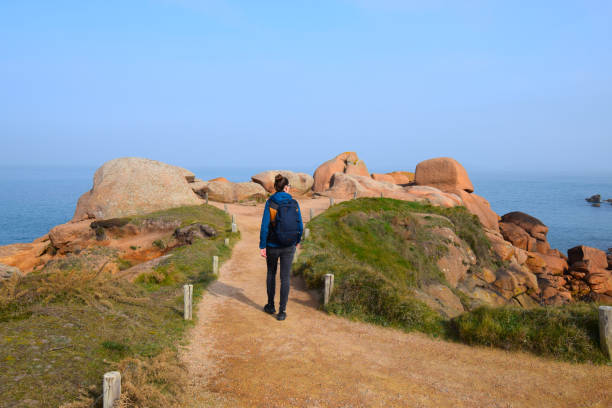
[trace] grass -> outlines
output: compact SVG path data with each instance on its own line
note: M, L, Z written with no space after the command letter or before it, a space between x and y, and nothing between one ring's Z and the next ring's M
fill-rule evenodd
M365 198L345 202L331 208L310 222L311 238L304 243L296 271L304 277L309 287L321 287L324 273L335 274L336 289L326 309L333 313L389 326L399 327L406 330L417 330L436 335L442 335L446 327L445 321L441 316L415 297L414 290L430 283L446 283L443 275L435 262L446 253L449 244L438 234L432 232L433 227L448 227L469 244L475 254L479 254L480 265L496 264L497 260L490 250L490 245L476 218L461 207L446 209L424 204L388 199Z
M20 279L15 276L0 285L0 362L3 368L0 372L0 393L3 405L12 406L25 399L37 400L42 407L54 407L72 401L68 406L89 406L101 394L101 379L104 372L122 367L126 401L133 401L132 406L172 406L180 394L172 380L182 372L176 360L176 345L181 342L184 330L194 323L182 319L182 284L194 283L194 298L198 299L208 283L216 278L212 273L212 254L218 255L221 261L228 259L231 250L224 245L224 237L239 236L231 233L230 219L224 212L211 206L180 207L128 220L137 224L146 220L177 220L186 225L192 222L208 223L219 232L215 239L199 240L190 246L176 248L171 251L173 255L147 276L140 277L135 284L116 278L104 271L103 265L109 262L121 262L114 251L104 247L95 247L50 263L42 271L29 274ZM163 367L168 373L155 372ZM166 374L171 378L163 379Z
M487 266L494 270L504 265L493 252L478 219L463 207L443 208L417 203L390 199L365 198L343 202L333 207L309 222L310 238L303 243L303 249L295 269L303 277L310 288L322 288L324 273L335 274L335 289L326 308L328 312L351 318L410 331L414 330L460 342L526 351L564 361L602 363L606 361L599 347L596 306L589 304L577 304L561 307L539 307L527 310L514 307L483 307L467 312L452 320L444 318L415 297L415 290L429 283L447 284L436 263L451 244L430 231L436 227L448 227L471 248L478 260L474 270ZM457 289L452 289L466 307L472 303L468 295Z
M459 340L472 345L484 345L506 349L527 351L556 359L574 362L606 363L607 359L599 347L598 313L596 304L576 303L557 307L540 307L532 309L523 309L516 307L500 307L496 308L484 306L456 318L452 322Z

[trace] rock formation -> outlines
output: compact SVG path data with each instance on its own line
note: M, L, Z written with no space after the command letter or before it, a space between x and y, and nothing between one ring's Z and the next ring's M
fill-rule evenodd
M364 162L360 160L355 152L344 152L332 159L320 165L314 172L314 177L313 192L323 192L329 188L331 180L334 174L339 172L357 176L369 177L370 175Z
M497 234L499 233L498 221L499 217L491 208L487 200L473 193L474 188L465 169L460 163L453 159L444 157L426 160L417 164L415 172L415 181L416 185L432 186L444 192L457 195L467 209L478 217L483 227Z
M242 182L236 183L225 181L199 181L191 185L194 192L199 196L204 198L208 192L208 198L213 201L227 203L231 203L252 200L264 200L269 195L262 185L254 182Z
M450 207L462 204L457 196L445 193L433 187L419 186L414 186L402 187L396 184L375 180L370 177L353 175L338 172L333 175L330 188L322 194L339 199L348 199L353 198L356 192L358 198L365 197L380 197L382 192L383 197L410 201L429 202L434 205L439 205L445 207Z
M274 184L275 176L280 173L289 180L290 189L290 193L296 195L303 195L307 193L312 189L314 182L314 178L307 174L294 172L286 170L271 170L259 173L251 177L252 181L261 185L269 193L275 193Z
M591 197L584 199L588 202L593 203L601 203L601 195L599 194L595 194L597 195L592 195Z
M588 246L577 246L568 250L568 255L569 269L566 278L566 285L572 293L576 299L589 299L608 304L612 304L612 268L608 258L605 252Z
M195 176L187 170L157 161L140 158L120 158L106 162L95 173L92 189L81 196L78 201L73 221L80 221L86 219L103 219L148 213L159 210L180 206L201 204L202 200L191 190L189 181L195 181Z

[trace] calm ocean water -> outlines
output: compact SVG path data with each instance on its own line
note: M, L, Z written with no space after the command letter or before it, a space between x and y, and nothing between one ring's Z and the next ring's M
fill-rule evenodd
M500 216L511 211L522 211L537 217L550 228L548 236L552 247L565 251L575 245L583 244L603 249L612 248L612 204L602 203L600 208L594 208L583 199L599 192L604 199L612 197L612 176L594 175L521 175L469 172L477 194L485 197ZM0 245L21 242L29 242L46 233L54 226L65 222L72 218L78 198L84 192L90 189L95 168L75 167L0 167ZM246 168L190 168L199 178L206 179L223 176L233 181L244 181L262 169Z

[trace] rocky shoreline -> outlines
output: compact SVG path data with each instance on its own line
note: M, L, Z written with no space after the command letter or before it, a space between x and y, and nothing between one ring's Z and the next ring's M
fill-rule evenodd
M28 244L16 244L0 247L0 281L14 274L22 274L42 269L49 261L94 246L109 246L129 255L137 265L164 255L165 251L154 244L159 237L174 232L179 226L160 223L126 229L119 225L100 227L100 221L117 220L171 208L203 204L206 199L224 203L256 204L265 200L273 190L273 178L279 172L289 178L292 194L301 199L328 197L341 200L365 197L382 197L421 202L443 207L465 206L469 212L477 216L494 252L505 265L497 270L484 271L480 274L483 286L492 287L504 301L528 307L538 304L553 305L586 300L612 304L612 254L586 246L573 247L565 254L550 247L547 239L548 227L535 217L516 211L500 216L493 211L486 199L474 193L475 189L464 167L453 158L434 158L418 163L414 172L398 171L384 174L370 173L366 165L355 152L345 152L320 165L312 175L284 170L270 170L253 175L249 182L233 183L222 177L206 181L198 179L188 170L152 160L137 158L119 158L107 162L96 171L92 189L80 196L72 221L55 227L46 235ZM460 276L466 271L449 271L449 275ZM460 262L451 262L456 268L466 269ZM487 304L491 299L480 299Z

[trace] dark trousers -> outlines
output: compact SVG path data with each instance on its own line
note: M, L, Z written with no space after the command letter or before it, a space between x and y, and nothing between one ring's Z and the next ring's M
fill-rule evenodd
M274 300L276 288L276 275L278 264L280 258L280 277L281 283L279 312L285 312L288 299L290 284L290 275L292 263L296 248L294 244L293 246L281 248L267 247L266 249L267 273L267 286L268 304L274 305Z

